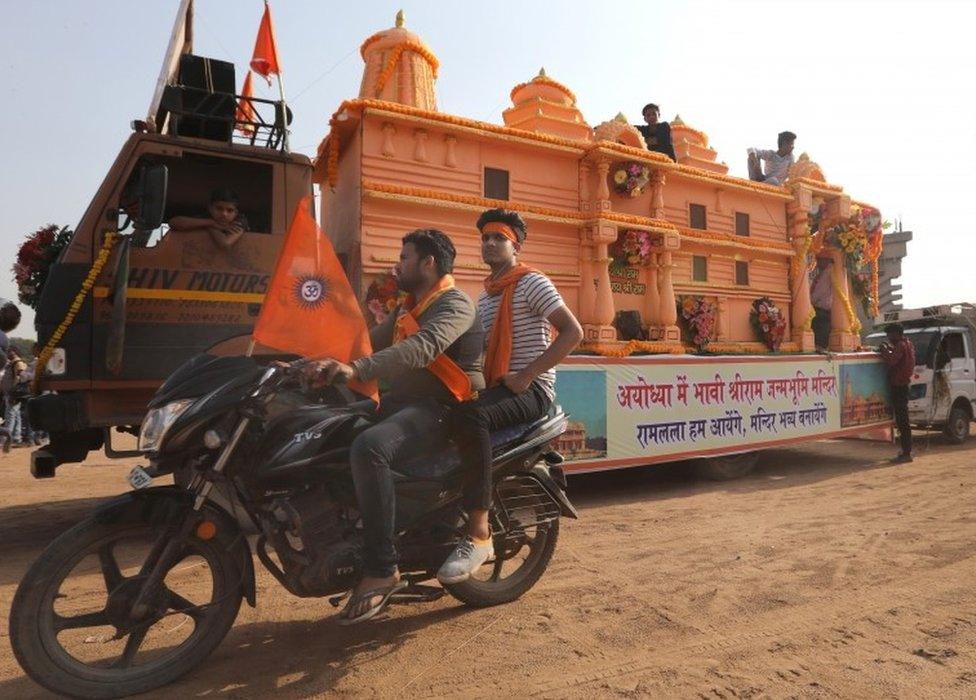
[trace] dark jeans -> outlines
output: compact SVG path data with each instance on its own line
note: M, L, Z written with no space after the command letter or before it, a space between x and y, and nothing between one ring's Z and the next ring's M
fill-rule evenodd
M493 431L533 421L546 413L552 401L540 385L534 382L529 389L517 395L501 384L481 392L476 400L461 404L454 409L453 426L462 462L467 473L464 491L464 505L467 510L486 510L490 508L492 499L492 480L491 475L492 453L490 435Z
M815 307L815 316L812 323L812 328L815 340L815 344L818 349L827 348L829 344L829 338L831 330L831 311L829 310Z
M391 467L396 461L405 459L444 443L446 439L446 408L432 399L408 403L384 397L380 409L380 421L357 436L351 445L350 456L351 469L364 530L364 575L371 577L387 577L393 575L397 567L397 554L395 546L395 493Z
M893 386L890 387L895 422L898 429L901 447L901 453L904 455L910 455L912 451L912 437L908 411L908 400L909 386Z

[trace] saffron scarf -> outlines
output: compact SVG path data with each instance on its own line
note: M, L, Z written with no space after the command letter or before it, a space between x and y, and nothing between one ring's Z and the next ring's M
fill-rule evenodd
M487 295L494 296L501 294L501 299L488 341L487 353L484 368L484 372L487 386L491 386L499 381L508 373L511 358L513 334L513 302L516 285L525 275L539 271L524 264L518 264L497 278L488 277L483 281Z

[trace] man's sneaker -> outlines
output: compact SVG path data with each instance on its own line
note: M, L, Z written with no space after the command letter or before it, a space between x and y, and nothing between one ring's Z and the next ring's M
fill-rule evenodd
M493 542L489 539L486 544L476 544L469 536L462 540L440 568L437 575L438 581L444 584L458 583L465 580L488 560L494 557Z
M899 454L899 455L891 459L891 463L909 463L913 462L913 458L911 454Z

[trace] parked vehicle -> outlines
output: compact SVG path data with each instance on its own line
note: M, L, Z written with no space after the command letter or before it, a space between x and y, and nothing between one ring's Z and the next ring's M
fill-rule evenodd
M915 309L901 310L885 314L884 323L900 322L904 327L906 335L914 346L916 359L915 373L909 388L909 417L912 424L920 428L942 430L953 443L961 443L969 437L976 399L976 307L968 302ZM875 347L885 340L884 330L879 330L867 336L866 343Z
M179 678L204 660L228 633L243 598L256 605L252 551L234 515L246 515L260 532L254 553L280 584L297 597L324 597L348 591L361 574L361 527L348 462L349 444L369 423L366 405L340 386L311 395L300 387L301 365L262 367L251 358L202 355L184 365L156 392L140 431L140 448L151 460L147 469L135 468L129 478L137 489L110 502L53 541L30 568L18 587L10 613L10 639L17 660L32 679L54 692L77 697L108 698L149 691ZM398 466L395 474L398 545L401 572L409 584L393 602L432 601L446 592L470 606L481 607L510 602L527 592L545 572L556 546L560 517L578 517L566 496L560 456L548 447L565 429L566 416L555 408L546 418L494 435L494 504L490 516L497 555L468 580L442 588L426 585L463 535L460 463L455 449L423 454ZM187 467L193 475L188 487L148 487L154 477ZM78 576L102 577L106 599L94 603L74 586ZM234 516L209 498L217 484L230 494Z

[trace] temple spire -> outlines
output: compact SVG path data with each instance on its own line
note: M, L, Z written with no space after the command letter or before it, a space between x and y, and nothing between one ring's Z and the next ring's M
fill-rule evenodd
M395 19L395 26L398 28L403 27L405 23L405 17L404 12L401 8L397 13Z

